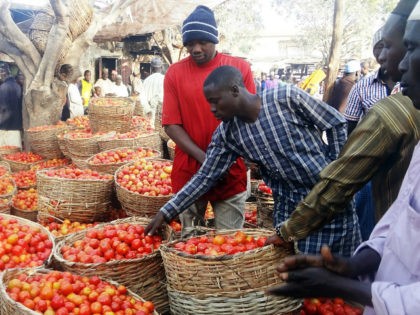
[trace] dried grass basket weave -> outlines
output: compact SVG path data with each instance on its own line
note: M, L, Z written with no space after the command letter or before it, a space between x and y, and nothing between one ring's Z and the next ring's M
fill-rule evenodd
M65 143L70 156L73 158L75 156L79 158L87 157L87 158L99 152L100 150L98 142L101 139L103 139L114 136L114 133L100 134L94 134L89 137L74 138L74 133L80 133L77 131L73 131L75 132L70 132L64 135ZM85 135L83 132L81 134Z
M30 170L33 165L35 165L36 162L30 163L20 162L11 160L4 157L3 156L3 161L7 162L10 166L10 168L12 172L16 172L24 170Z
M175 241L161 246L160 250L164 263L167 276L168 286L175 290L192 294L223 294L229 292L235 292L243 290L262 289L282 283L281 282L274 267L279 260L293 253L284 249L272 246L267 246L253 250L233 255L214 256L192 255L177 250L172 246L179 241ZM246 234L254 237L267 236L272 235L273 231L262 229L244 229L242 231ZM221 235L233 235L237 230L213 230L207 233L208 236ZM206 275L205 279L201 275Z
M9 163L4 161L0 161L0 168L3 168L5 172L6 173L1 176L0 175L0 179L4 177L5 176L9 176L11 171L11 169Z
M265 228L272 229L273 227L273 217L274 205L274 201L271 195L260 193L262 192L257 192L256 196L257 206L257 220L258 226Z
M232 309L242 303L244 312L237 314L253 314L246 311L253 308L261 310L255 314L278 314L283 308L276 308L283 305L285 313L297 308L301 302L290 299L279 300L263 297L265 289L282 283L275 269L276 264L283 258L293 253L272 245L233 255L214 256L192 255L178 251L173 247L178 241L161 245L160 249L166 272L168 291L170 297L171 311L175 314L211 314L216 312L222 314L232 314ZM272 234L271 230L257 229L242 229L244 233L253 237L268 236ZM219 235L233 235L236 230L212 230L206 234L210 236ZM255 296L260 296L260 300L254 300ZM212 302L213 308L208 308ZM195 303L196 309L192 308Z
M36 129L31 128L26 130L26 134L29 142L31 145L31 150L36 153L47 159L59 158L63 157L62 151L60 149L57 138L57 134L65 129L65 125L56 125L54 126L49 126L50 128L42 130Z
M89 105L88 113L91 129L95 132L104 132L115 131L123 133L130 131L131 127L132 118L134 111L135 103L131 98L115 97L102 97L100 98L94 98L90 100Z
M15 216L29 220L34 222L38 222L37 221L38 210L22 210L18 208L16 208L12 203L10 210L10 214Z
M99 147L101 151L113 149L121 147L127 147L131 148L140 147L146 147L154 149L160 151L161 149L161 140L159 135L156 131L151 133L147 133L141 134L134 138L124 139L114 139L110 138L106 139L101 139L98 141Z
M8 198L0 198L0 199L4 199L0 202L0 214L10 214L11 204L11 200Z
M100 220L107 216L111 200L111 196L113 189L113 179L106 180L92 179L74 179L51 177L44 174L49 170L39 170L37 174L38 200L38 207L39 211L38 215L41 220L46 216L53 216L62 219L68 219L85 223L89 223Z
M22 274L25 274L29 276L37 274L44 274L52 272L53 270L41 268L27 268L23 269L11 269L7 270L0 274L0 314L9 315L37 315L41 314L27 308L22 304L14 300L7 294L6 289L6 284L12 279ZM144 302L146 300L142 297L141 297L130 290L127 290L128 294L136 299L140 300ZM101 279L115 286L119 286L119 283L108 279L102 276ZM159 315L155 310L154 315Z
M124 165L131 162L135 160L138 160L142 158L161 158L162 155L161 152L150 148L142 147L133 148L126 147L116 148L118 149L135 149L133 150L139 149L152 150L154 154L154 155L150 157L139 157L132 160L128 160L123 162L116 163L100 164L94 164L92 160L93 160L95 156L93 156L86 160L87 166L91 169L98 172L106 173L114 175L117 169ZM112 150L108 150L100 152L99 154L104 153L106 153L111 151L115 151L115 149L110 149Z
M75 241L83 239L88 231L94 229L100 229L107 225L116 225L128 223L145 226L150 222L150 218L134 217L121 219L98 225L89 229L74 233L67 236L61 241L57 245L54 251L54 259L60 266L63 270L86 276L91 276L95 275L113 280L126 286L127 288L143 297L144 299L152 301L160 313L168 310L169 308L166 287L166 278L159 250L154 252L141 258L109 261L105 263L95 263L88 264L66 261L61 254L61 248L66 245L72 245Z
M218 296L214 295L206 295L198 297L187 294L168 288L168 293L170 304L171 314L176 315L212 315L216 314L225 315L239 314L278 315L298 315L301 305L301 301L265 295L265 291L251 290L246 290L230 294L226 294Z
M128 216L136 216L153 217L158 212L160 208L168 202L173 196L172 194L165 196L147 196L134 192L130 191L122 186L117 182L117 178L118 174L123 168L129 166L134 162L128 163L120 167L115 173L114 178L117 196L118 199L122 207L126 212ZM158 159L150 159L156 161L168 161L170 160Z
M0 193L0 198L10 198L14 195L16 194L17 190L17 186L15 182L12 177L8 176L2 176L4 177L0 178L1 181L9 181L12 186L13 184L13 189L9 192L1 195Z

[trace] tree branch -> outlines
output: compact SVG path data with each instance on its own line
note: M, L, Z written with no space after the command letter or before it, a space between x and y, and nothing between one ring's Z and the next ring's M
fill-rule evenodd
M65 6L62 0L50 0L50 4L55 14L55 22L52 27L49 34L45 51L32 87L36 88L44 85L49 87L54 77L54 72L67 34L69 23L69 11L67 6Z
M39 53L29 38L25 36L23 32L20 30L11 17L9 8L10 4L9 1L0 1L0 23L3 26L0 28L0 32L9 42L13 42L15 47L19 50L19 55L27 55L27 61L28 71L30 71L32 76L34 76L36 72L33 72L37 67L41 59L41 57Z
M8 41L4 39L0 39L0 51L6 54L11 58L12 58L18 67L25 77L25 83L27 84L32 81L33 77L32 73L36 73L36 69L30 69L31 66L33 66L31 62L26 55L22 55L20 51L11 43Z

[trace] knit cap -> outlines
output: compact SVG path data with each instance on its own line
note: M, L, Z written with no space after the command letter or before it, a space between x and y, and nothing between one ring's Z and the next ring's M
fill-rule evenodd
M186 45L187 43L195 40L213 42L211 43L218 44L218 33L217 26L213 11L207 7L200 4L186 19L183 23L182 30L182 34L183 44Z
M372 47L374 48L376 45L377 44L383 39L383 26L379 28L374 34L372 40Z

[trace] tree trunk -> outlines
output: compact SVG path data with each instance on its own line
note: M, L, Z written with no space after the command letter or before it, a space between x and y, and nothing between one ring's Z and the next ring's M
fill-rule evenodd
M344 4L344 0L335 0L334 8L334 12L333 31L329 57L328 62L328 68L326 77L325 81L325 85L323 98L324 102L328 100L331 94L333 86L337 76L339 68L341 54L341 50L343 38L343 20Z

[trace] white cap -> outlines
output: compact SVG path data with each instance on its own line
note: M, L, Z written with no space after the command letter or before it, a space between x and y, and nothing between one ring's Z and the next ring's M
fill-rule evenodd
M361 67L360 66L360 62L356 60L352 60L348 62L347 63L344 68L344 73L353 73L359 71L360 71Z
M409 20L420 20L420 2L417 2L417 3L410 15L408 19Z

